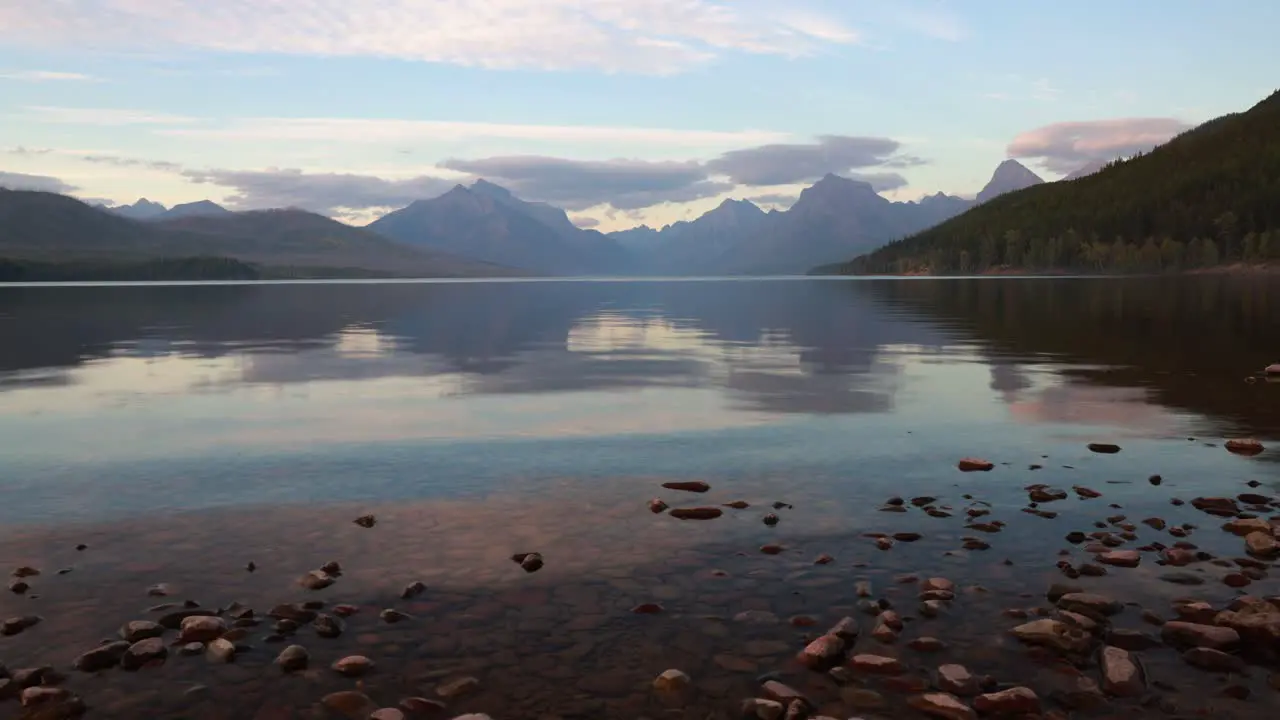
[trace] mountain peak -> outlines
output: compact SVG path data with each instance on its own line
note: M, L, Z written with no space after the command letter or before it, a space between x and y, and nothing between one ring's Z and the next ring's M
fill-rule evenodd
M998 165L990 180L978 194L976 199L980 204L1005 193L1012 192L1043 183L1043 179L1027 168L1015 159L1010 158L1005 160Z
M473 182L470 188L471 191L497 198L505 199L514 197L512 192L506 188L481 178Z

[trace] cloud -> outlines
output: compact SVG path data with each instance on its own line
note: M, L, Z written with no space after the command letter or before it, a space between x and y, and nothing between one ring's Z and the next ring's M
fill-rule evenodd
M902 164L920 164L925 161L912 157L894 157L902 145L897 141L887 138L826 135L819 137L815 143L793 144L774 144L746 149L730 151L707 163L707 168L714 174L725 176L741 185L779 185L814 181L829 173L846 175L855 169L886 165L895 162Z
M79 73L51 71L28 70L9 73L0 73L0 80L9 80L33 82L64 81L91 81L96 79L92 76Z
M451 159L440 164L444 168L494 180L524 198L540 200L571 210L580 210L606 203L618 209L637 209L665 202L686 202L717 195L732 188L732 184L708 179L706 167L696 161L655 162L623 159L599 161L581 161L539 156L508 156L473 160Z
M330 215L347 215L349 211L375 208L402 207L416 200L438 196L455 185L457 181L437 177L425 176L403 179L389 179L368 175L329 173L306 173L297 169L272 169L257 171L216 170L187 170L181 174L192 182L212 184L231 189L233 194L226 198L226 203L235 209L295 207Z
M58 193L68 193L78 189L74 186L70 185L55 177L0 171L0 187L12 190L29 190Z
M573 225L583 229L589 229L597 227L601 221L590 217L581 216L572 218Z
M745 198L758 205L782 208L789 208L798 199L798 195L794 194L776 193L768 193Z
M153 49L188 48L236 53L375 57L496 68L584 69L600 71L669 74L710 61L725 51L793 57L813 54L828 45L856 42L857 33L817 14L793 10L790 23L769 12L767 3L744 3L721 0L509 0L379 0L220 0L216 4L165 0L64 0L51 2L0 4L0 39L1 43L50 48L135 49L138 38L146 38Z
M53 148L31 148L19 145L2 150L6 154L21 156L33 156L44 155L55 152Z
M759 130L719 131L634 127L506 124L502 123L346 118L246 118L232 121L224 127L177 128L159 130L158 134L206 139L365 143L452 142L480 138L495 138L537 141L585 143L637 143L700 146L771 142L788 137L786 133Z
M845 175L851 179L870 184L876 192L884 192L898 189L907 186L908 182L905 177L897 173L849 173Z
M196 122L196 118L186 116L131 109L107 108L87 108L44 106L25 106L20 117L46 123L110 126L182 124Z
M1007 154L1011 157L1035 160L1049 171L1066 174L1094 162L1105 162L1147 150L1190 128L1188 124L1174 118L1121 118L1108 120L1056 123L1021 133L1007 146Z
M183 166L175 162L163 161L153 161L110 155L85 155L80 158L84 161L97 164L107 164L119 167L141 167L166 172L182 172Z

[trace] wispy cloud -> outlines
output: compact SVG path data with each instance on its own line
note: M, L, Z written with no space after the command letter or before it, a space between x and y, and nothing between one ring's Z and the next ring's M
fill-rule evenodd
M63 107L57 106L26 106L18 116L46 123L107 126L184 124L197 122L197 118L187 116L132 109Z
M914 31L932 38L955 42L967 39L970 35L970 29L961 17L943 3L937 1L925 3L893 3L894 13L898 23Z
M466 2L439 0L224 0L214 3L173 0L64 0L48 2L0 5L0 41L45 47L84 47L133 48L141 37L156 47L186 47L238 53L270 53L315 56L371 56L496 68L588 69L608 72L673 73L712 59L727 51L789 56L811 55L826 44L854 42L855 32L797 9L792 11L801 20L779 24L763 4L708 0L477 0Z
M28 70L13 72L0 72L0 80L8 80L32 82L83 81L93 81L97 78L86 74L70 72Z
M787 133L762 130L717 131L663 128L520 124L388 119L340 118L247 118L234 120L217 127L168 128L156 131L161 134L205 139L364 143L449 142L480 138L583 143L632 143L703 146L739 145L774 141L788 137Z

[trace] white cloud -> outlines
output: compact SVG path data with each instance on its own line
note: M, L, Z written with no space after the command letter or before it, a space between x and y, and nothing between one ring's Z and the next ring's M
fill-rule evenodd
M792 11L799 20L779 22L769 14L766 4L705 0L221 0L216 3L192 0L48 0L38 3L0 3L0 41L44 47L100 47L135 49L139 38L147 38L149 47L173 46L242 53L272 53L317 56L371 56L496 68L590 69L608 72L672 73L709 60L724 51L790 56L809 55L828 44L854 42L857 34L819 16Z
M90 81L96 79L89 75L70 72L48 71L29 70L6 73L0 73L0 80L10 80L34 82L61 81Z
M301 169L271 169L263 170L186 170L181 175L196 183L216 185L233 191L224 201L234 209L254 209L284 207L296 207L324 214L347 217L357 212L377 208L402 207L416 200L435 197L450 189L458 181L440 177L424 176L401 179L388 179L375 176L345 173L304 173Z
M481 138L495 138L550 142L595 143L640 143L666 145L715 146L737 145L777 141L789 137L788 133L760 130L721 131L660 128L558 125L542 125L390 119L336 118L247 118L234 120L220 127L171 128L158 130L158 134L206 139L362 143L449 142Z
M58 178L48 176L0 171L0 188L11 190L24 190L62 193L66 193L75 190L74 186L70 185Z
M18 117L46 123L110 126L182 124L196 122L196 118L186 116L131 109L107 108L89 108L46 106L26 106Z

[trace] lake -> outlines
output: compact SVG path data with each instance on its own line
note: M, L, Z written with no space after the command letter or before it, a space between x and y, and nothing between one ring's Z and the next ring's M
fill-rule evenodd
M64 686L100 718L355 718L403 703L408 717L579 718L737 718L782 682L806 696L815 716L924 717L940 664L963 664L986 691L1024 685L1037 693L1042 710L1090 716L1274 717L1280 706L1279 644L1247 635L1230 651L1249 671L1207 672L1161 642L1160 621L1192 616L1176 601L1193 597L1223 610L1239 596L1280 596L1270 554L1246 555L1244 538L1219 528L1232 517L1280 526L1280 384L1261 370L1280 359L1280 282L1217 276L1165 278L812 279L390 282L0 287L0 567L40 570L0 597L0 618L39 617L0 639L0 717L47 717L4 697L26 683ZM186 603L234 625L232 663L185 656L173 628L163 634L167 659L83 673L72 662L133 620L157 620ZM1045 592L1058 582L1125 603L1070 652L1020 642L1010 629L1056 613ZM795 655L846 615L862 627L852 653L896 658L902 668L804 668ZM1104 699L1096 650L1103 643L1132 646L1141 689ZM334 638L267 616L275 606L316 600ZM716 519L686 521L649 508L655 498L675 508L718 508ZM309 651L309 668L286 674L272 662L291 643ZM376 666L357 681L329 669L338 658L366 655ZM298 579L332 560L342 565L323 589L304 589ZM1193 498L1244 496L1215 517ZM1229 453L1225 441L1256 438L1261 454ZM990 472L960 472L956 463L969 456L992 462ZM544 565L527 573L512 555L537 552ZM671 668L689 676L660 691L654 679ZM663 488L665 482L706 482L705 493ZM953 581L955 591L929 595L931 577ZM1118 444L1119 452L1092 452L1089 443ZM409 616L394 623L379 616L387 608Z

